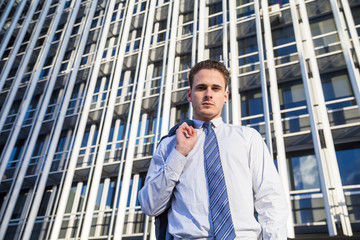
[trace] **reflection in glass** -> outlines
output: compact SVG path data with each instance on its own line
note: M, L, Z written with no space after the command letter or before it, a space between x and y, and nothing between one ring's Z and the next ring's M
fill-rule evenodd
M300 190L309 189L320 188L319 175L315 155L306 155L304 156L298 156L292 157L288 159L289 163L289 167L290 173L289 173L291 185L291 190Z

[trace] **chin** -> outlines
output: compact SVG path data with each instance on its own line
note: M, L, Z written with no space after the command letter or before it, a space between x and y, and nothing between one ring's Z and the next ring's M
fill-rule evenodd
M202 112L199 114L199 118L200 116L201 118L210 120L216 118L217 116L217 114L213 113L206 112Z

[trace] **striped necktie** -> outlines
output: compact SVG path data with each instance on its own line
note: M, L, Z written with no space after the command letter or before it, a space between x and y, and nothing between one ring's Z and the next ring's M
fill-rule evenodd
M210 210L214 231L214 235L216 240L231 239L235 239L235 232L233 224L228 200L228 196L221 162L220 155L217 138L214 131L211 126L211 122L204 122L203 125L206 134L204 146L204 153L206 173L208 182Z

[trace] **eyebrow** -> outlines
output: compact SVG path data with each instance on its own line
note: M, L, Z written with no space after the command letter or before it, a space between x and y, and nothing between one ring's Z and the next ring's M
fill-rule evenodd
M206 87L209 85L203 84L199 84L195 86L195 88L200 87ZM213 87L217 87L222 88L222 86L217 84L213 84L213 85L210 86Z

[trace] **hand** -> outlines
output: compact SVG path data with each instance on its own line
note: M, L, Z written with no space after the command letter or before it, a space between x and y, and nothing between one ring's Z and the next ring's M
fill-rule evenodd
M175 149L185 156L187 156L190 151L192 150L195 145L197 141L197 131L191 126L184 122L176 131L176 139L177 143Z

